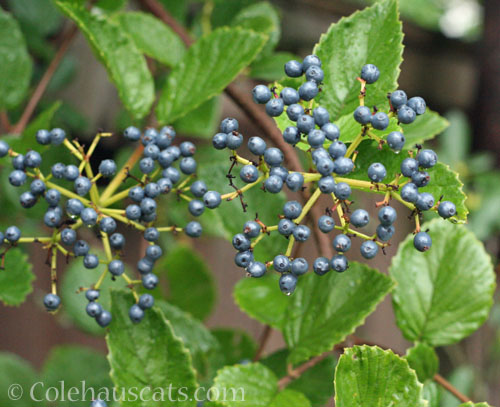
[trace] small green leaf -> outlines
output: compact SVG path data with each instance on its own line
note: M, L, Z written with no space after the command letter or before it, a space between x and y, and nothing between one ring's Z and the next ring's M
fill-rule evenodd
M240 71L254 59L265 43L266 36L251 31L238 28L220 28L201 38L189 48L184 57L172 71L162 92L156 111L159 122L164 123L172 122L188 113L219 93L237 76Z
M360 83L356 79L360 74L362 67L368 63L375 64L380 70L380 77L376 83L367 86L367 95L365 101L367 107L387 102L386 93L396 89L403 49L402 42L403 37L401 23L398 17L397 1L393 0L386 0L378 2L372 6L341 19L338 23L332 24L327 33L322 35L314 51L322 59L322 65L325 75L323 90L318 97L318 102L329 110L333 120L343 115L351 113L358 106L359 100Z
M425 405L421 397L423 385L418 382L415 372L411 370L406 361L389 350L384 351L376 346L372 347L364 345L346 349L344 353L340 358L337 365L335 377L335 401L337 407L395 406L402 407L416 407Z
M393 294L393 303L398 325L407 339L426 343L432 346L448 345L459 341L473 332L486 320L493 301L493 294L495 287L495 275L491 261L482 244L474 235L463 226L458 226L442 220L435 220L422 226L423 231L428 229L433 242L432 248L424 253L416 251L413 246L413 235L408 236L399 246L397 254L393 258L389 273L398 282Z
M127 33L131 37L137 48L149 56L170 67L174 66L181 60L185 53L185 45L179 37L173 30L158 19L149 14L140 12L119 13L115 18L120 25Z
M30 389L37 381L37 374L32 366L25 360L14 354L6 352L0 352L0 405L3 407L31 407L40 405L34 402L30 395ZM16 393L16 390L9 390L13 384L20 385L20 393ZM37 385L34 395L36 399L40 399ZM22 396L19 400L11 398L11 395L15 397Z
M220 352L223 357L223 365L231 365L239 363L244 360L251 360L254 356L257 349L257 345L253 338L244 331L240 330L225 328L216 328L212 330L212 335L216 338L219 343Z
M311 407L311 403L305 396L305 395L297 391L289 389L285 389L276 396L269 405L269 407Z
M448 121L437 113L428 109L425 114L417 117L413 123L407 125L405 124L401 124L406 140L405 148L408 149L414 148L415 144L420 144L427 140L430 140L444 131L448 127L449 123Z
M439 369L439 360L434 349L424 343L419 343L408 350L405 357L412 369L414 369L420 382L423 383L427 380L432 379Z
M141 118L148 114L154 100L154 87L153 80L145 59L132 40L119 25L106 16L99 16L89 13L82 4L77 4L70 0L55 0L60 10L76 23L92 47L96 55L105 66L111 79L117 87L120 98L125 107L137 118Z
M160 403L165 407L195 407L194 392L197 386L194 371L191 365L191 358L188 351L179 338L175 336L171 325L160 310L156 308L147 311L142 323L136 326L131 322L128 313L130 306L135 303L133 296L123 291L111 291L113 320L106 338L109 351L108 359L111 366L111 377L116 387L129 389L134 387L142 389L150 388L150 392L146 391L143 399L151 398L153 390L159 388L166 389L170 387L178 389L182 387L187 397L186 402L180 399L171 401L166 399ZM147 405L142 400L134 401L121 402L122 407L143 407Z
M40 38L54 33L60 26L63 18L54 5L50 0L8 0L9 8L21 24L28 26L30 30L34 30Z
M390 278L365 264L353 262L346 273L331 272L323 276L318 276L312 273L302 278L287 308L283 331L284 338L290 349L289 363L297 364L331 349L336 344L341 342L358 327L392 289L394 283ZM277 285L274 290L279 291Z
M186 246L177 246L173 250L168 252L158 267L166 273L169 285L169 294L167 298L170 303L190 313L196 318L202 320L209 316L215 304L216 297L215 284L211 272L208 268L205 261L194 251Z
M5 266L3 270L0 269L0 299L6 306L17 306L23 303L28 295L32 292L33 288L32 284L35 279L35 276L32 271L32 267L25 252L18 248L14 248L9 250L5 257Z
M62 381L67 394L60 394L58 401L53 404L55 406L67 406L67 402L69 395L69 389L74 388L80 388L84 380L86 389L92 389L97 394L106 388L108 392L112 391L113 385L109 376L109 365L104 354L99 353L92 349L81 346L69 345L53 348L43 367L41 378L45 388L53 387L60 388ZM71 405L77 407L88 407L89 401L75 398Z
M22 102L28 89L30 82L32 70L32 62L27 50L25 40L17 22L11 15L0 8L0 109L9 109L17 106Z
M422 398L428 402L428 407L442 407L440 403L441 399L441 395L440 390L438 384L431 380L427 380L424 384Z
M204 138L211 138L216 133L221 107L221 98L217 96L205 102L201 105L176 121L174 122L173 126L178 133L187 134L195 137Z

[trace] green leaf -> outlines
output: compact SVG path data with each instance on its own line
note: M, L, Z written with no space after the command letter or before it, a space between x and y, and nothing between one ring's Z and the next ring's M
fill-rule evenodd
M429 229L433 244L431 249L424 253L416 251L413 246L413 236L409 235L399 247L390 267L390 275L398 282L392 298L398 325L407 339L426 343L432 346L448 345L459 341L473 332L486 320L493 301L493 294L495 287L495 275L491 261L482 244L474 235L463 226L458 226L442 220L436 220L422 225L423 230Z
M172 67L179 63L185 53L185 46L181 39L173 30L158 19L149 14L140 12L119 13L115 18L120 25L132 39L138 49L167 66Z
M109 377L109 364L104 355L90 348L73 345L67 345L53 348L48 358L44 364L41 377L45 389L52 387L60 388L62 380L67 393L59 395L59 400L52 405L57 406L67 406L67 401L70 395L68 391L72 388L81 388L83 380L85 383L85 388L89 390L89 395L93 391L97 394L105 388L111 393L113 385ZM71 405L77 407L88 407L89 402L73 395L74 400Z
M32 267L25 252L18 248L14 248L9 250L5 257L5 266L3 270L0 269L0 299L6 306L17 306L23 303L28 295L34 290L32 284L35 279L35 276L32 271Z
M430 140L444 131L449 125L448 121L437 113L428 109L424 115L418 116L414 122L410 124L401 124L406 140L405 148L409 149L414 148L415 144L420 144L427 140Z
M22 102L28 89L30 82L32 70L32 62L27 50L25 40L17 22L11 15L0 8L0 109L9 109L17 106Z
M422 398L429 402L428 407L441 407L440 400L441 402L441 395L440 390L438 384L428 379L424 384Z
M244 331L240 330L225 328L216 328L212 330L212 334L218 341L220 350L219 351L223 360L223 365L231 365L239 363L244 360L251 360L254 356L257 349L257 345L254 339Z
M165 271L169 285L169 294L167 298L170 303L190 313L196 318L202 320L209 316L215 304L216 296L216 287L211 272L208 268L203 258L193 250L186 246L177 246L164 257L158 268Z
M86 332L96 335L103 335L106 331L98 325L95 320L88 316L85 309L88 302L85 297L84 292L80 292L81 287L90 287L97 282L102 273L106 268L106 264L101 264L95 269L86 269L80 259L75 259L62 277L62 282L60 288L60 293L64 312L75 325ZM100 288L100 295L99 302L105 310L110 310L111 305L110 292L110 288L125 288L126 284L125 280L120 278L113 281L110 273L107 273ZM105 254L97 251L98 258L105 259ZM131 275L128 269L126 274Z
M62 16L50 0L8 0L9 8L17 19L24 25L29 26L29 29L36 31L39 37L44 37L53 33L60 27L62 20Z
M284 70L284 66L288 61L299 58L295 55L287 52L276 52L269 55L265 55L253 62L250 67L249 76L260 80L273 81L280 80L285 75Z
M201 38L189 48L184 57L172 71L160 98L156 111L158 119L160 123L172 122L181 117L222 91L238 74L238 73L254 59L265 43L266 37L257 33L239 28L220 28Z
M3 407L32 407L39 404L34 402L30 396L30 389L37 381L37 374L31 365L25 360L14 354L6 352L0 352L0 404ZM9 393L9 389L14 384L19 384L22 393L16 393L15 390L10 390L13 393ZM22 395L19 400L12 400L10 394L17 396ZM39 395L35 392L35 398L40 399Z
M311 403L312 407L321 407L325 406L333 395L333 384L335 367L336 361L333 355L325 358L315 365L306 371L298 378L287 385L287 389L295 390L304 394ZM283 349L272 354L259 362L273 371L277 377L283 377L287 375L287 359L289 354L289 350Z
M289 389L285 389L275 397L269 405L269 407L311 407L310 401L306 398L304 394L301 393L294 390Z
M289 363L297 364L331 349L336 344L341 342L359 326L363 323L366 317L374 311L376 306L391 290L394 284L390 278L362 263L352 262L346 273L339 273L331 272L322 277L312 273L302 278L295 293L291 297L291 302L287 308L283 331L283 336L290 350Z
M322 35L314 51L322 60L322 65L325 75L323 90L318 97L318 102L328 109L333 119L352 112L359 104L360 83L356 79L360 74L362 67L368 63L375 64L380 70L380 78L373 84L367 86L367 94L365 101L367 107L387 102L386 93L396 89L403 49L402 42L403 37L401 24L398 18L397 0L385 0L363 10L341 19L338 23L332 24L327 33Z
M160 310L156 308L148 310L141 324L135 325L131 322L128 313L130 306L135 302L133 296L123 291L112 291L112 311L113 319L106 339L109 351L108 359L111 366L111 377L116 387L129 389L135 387L142 389L148 387L152 391L159 388L166 389L170 387L179 389L181 386L188 397L188 401L169 401L168 397L164 402L154 404L169 407L195 406L194 393L196 386L195 372L191 365L191 357L181 341L174 333L171 325ZM140 401L125 401L120 404L124 407L144 407L149 404ZM145 398L151 398L152 395L145 391Z
M264 324L269 325L277 329L282 329L286 316L286 311L291 298L282 294L279 288L279 276L275 273L268 273L260 278L246 278L239 281L236 285L234 291L234 297L239 308L253 318ZM261 304L266 304L264 308Z
M452 372L448 378L448 381L457 389L463 394L470 394L475 387L475 380L477 373L474 367L470 365L463 365L458 367ZM439 388L441 396L441 407L456 407L459 401L456 397L449 392L443 388Z
M217 96L204 103L176 121L174 122L173 126L176 130L179 133L191 135L195 137L205 138L207 139L212 137L216 133L221 107L221 98Z
M280 28L280 18L276 9L276 8L267 2L260 2L251 5L241 10L232 20L232 26L235 26L261 33L267 35L268 39L266 44L261 52L261 55L266 55L271 53L278 43L281 35Z
M337 365L335 377L335 399L337 407L347 407L386 406L411 407L424 406L424 402L421 400L422 386L417 380L415 372L411 370L406 361L389 350L385 351L376 346L372 347L364 345L348 348L340 358Z
M411 368L414 369L420 382L423 383L427 380L432 379L439 369L439 360L434 349L424 343L419 343L407 350L406 358Z
M471 402L467 402L460 405L459 407L493 407L488 404L489 403L484 402L476 403Z
M128 0L98 0L95 5L95 7L99 8L107 12L113 12L117 11L121 9L126 5L127 1Z
M148 114L154 100L154 87L153 80L145 59L132 40L119 25L107 17L90 14L81 4L76 4L70 0L55 0L60 10L76 23L92 47L96 55L106 67L110 78L116 86L121 100L125 107L137 118L141 118Z

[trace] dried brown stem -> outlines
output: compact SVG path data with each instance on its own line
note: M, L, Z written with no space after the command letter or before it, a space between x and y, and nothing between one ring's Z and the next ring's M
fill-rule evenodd
M253 361L257 361L261 359L263 353L269 339L272 332L272 330L271 326L267 325L265 325L262 333L259 340L259 346L257 351L254 357Z

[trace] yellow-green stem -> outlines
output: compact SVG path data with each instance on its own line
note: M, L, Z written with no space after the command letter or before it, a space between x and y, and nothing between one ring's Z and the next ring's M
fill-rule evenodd
M300 223L304 218L310 210L315 203L319 198L321 194L321 189L317 188L304 206L301 213L297 219L295 221L296 223Z

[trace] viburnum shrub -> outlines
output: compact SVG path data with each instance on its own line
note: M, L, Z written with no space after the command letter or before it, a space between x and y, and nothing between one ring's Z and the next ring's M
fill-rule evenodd
M54 317L94 335L106 334L108 357L82 347L58 347L45 363L42 374L45 384L92 382L92 400L80 399L74 404L88 406L320 407L332 404L349 407L440 405L440 385L468 406L476 405L439 375L439 360L434 347L456 344L482 326L494 301L495 275L490 257L479 240L465 227L468 212L460 179L426 143L447 128L447 121L429 108L423 98L398 88L403 36L396 0L383 0L332 25L305 59L274 51L279 39L279 17L272 4L207 0L190 33L169 14L181 12L168 2L138 0L144 11L124 11L125 2L55 0L47 13L61 13L71 20L72 29L63 31L61 47L21 114L12 110L23 103L33 68L20 27L12 15L2 10L0 16L10 36L0 36L1 75L20 86L1 86L2 126L9 131L0 141L3 197L0 300L7 305L20 305L32 290L33 272L23 248L29 245L43 251L47 270L40 302ZM86 142L52 121L61 104L57 102L28 122L75 33L81 32L105 67L129 116L124 127L102 131ZM245 331L232 328L209 328L203 324L215 305L215 285L208 265L189 243L200 236L196 247L212 236L228 240L236 251L234 258L220 258L228 272L243 269L233 295L238 308L265 326L258 345ZM403 354L354 335L355 331L390 293L398 327L412 346ZM249 138L243 121L229 116L220 121L218 106L223 89L262 132ZM32 385L40 378L24 362L0 353L0 368ZM272 329L280 331L286 347L267 355L266 344ZM232 81L240 74L263 80L247 92ZM392 256L388 274L375 269L380 256ZM183 139L181 133L210 139L209 143ZM101 144L114 142L120 148L111 155ZM408 237L398 242L395 226ZM17 405L1 395L5 407ZM2 390L12 385L0 376ZM14 16L22 12L18 5L11 5ZM11 46L8 59L1 51ZM24 393L23 406L32 402ZM172 396L171 388L183 390Z

